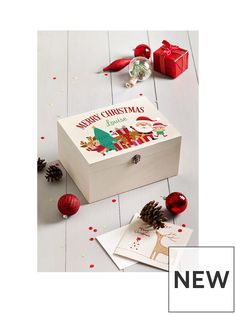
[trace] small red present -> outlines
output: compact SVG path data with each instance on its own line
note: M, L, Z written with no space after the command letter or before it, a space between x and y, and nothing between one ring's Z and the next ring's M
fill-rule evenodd
M160 72L165 75L175 78L178 76L188 68L188 55L189 55L188 51L179 47L175 45L171 45L168 41L164 40L162 42L163 46L162 46L153 53L154 66L154 70Z

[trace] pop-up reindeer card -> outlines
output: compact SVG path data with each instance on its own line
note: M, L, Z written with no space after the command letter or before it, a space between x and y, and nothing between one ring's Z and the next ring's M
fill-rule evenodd
M136 214L128 227L122 237L114 253L118 255L132 259L164 270L168 270L168 246L186 246L192 234L192 230L186 227L176 225L170 223L166 223L164 228L155 229L151 227L141 219L140 220L139 214Z

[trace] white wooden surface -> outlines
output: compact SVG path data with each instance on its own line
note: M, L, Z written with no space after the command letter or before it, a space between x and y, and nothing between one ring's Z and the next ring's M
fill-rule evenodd
M147 202L154 199L164 203L161 197L173 191L180 191L187 195L189 202L188 210L175 218L169 216L170 221L180 224L184 223L195 230L189 244L194 245L198 244L198 33L193 31L165 32L161 31L90 32L82 31L63 32L39 32L38 37L38 155L53 164L57 162L57 133L56 124L57 118L80 113L89 110L138 97L141 92L157 105L159 109L183 135L180 170L180 174L176 177L145 186L92 204L87 204L83 196L71 179L64 171L64 178L60 183L48 184L44 177L44 173L39 173L38 178L38 271L81 271L85 272L106 271L119 271L115 265L96 241L90 241L91 238L129 223L134 213L139 212ZM124 88L124 83L128 78L127 69L107 76L96 73L111 61L126 56L132 56L132 49L141 43L148 43L153 51L159 47L163 38L189 50L189 69L175 80L164 77L160 74L156 73L148 80L130 89ZM57 210L57 200L64 193L78 194L82 204L79 213L67 220L62 220ZM124 271L157 271L157 269L141 264L127 267ZM96 228L97 232L89 231L89 226ZM90 268L89 264L94 264L94 268Z

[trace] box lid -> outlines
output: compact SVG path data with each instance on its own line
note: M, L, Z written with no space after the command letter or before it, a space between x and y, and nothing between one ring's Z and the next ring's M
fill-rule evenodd
M137 150L141 147L146 147L170 140L180 136L180 134L146 97L142 97L110 106L58 120L58 123L64 130L85 159L88 164L92 164Z

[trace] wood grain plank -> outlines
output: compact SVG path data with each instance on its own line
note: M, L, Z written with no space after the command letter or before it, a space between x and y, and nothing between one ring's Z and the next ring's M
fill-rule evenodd
M111 84L110 77L97 73L102 67L109 63L108 35L107 32L69 32L68 79L68 115L76 114L112 104ZM102 248L97 241L89 241L90 238L117 228L120 226L119 215L119 202L112 203L112 198L99 201L92 204L87 204L80 192L72 180L68 176L67 192L78 195L82 202L80 213L67 221L67 237L66 260L66 271L118 271L117 268ZM99 230L95 233L89 230L89 225ZM89 264L95 264L94 268L89 268Z
M38 152L39 156L45 157L48 160L52 161L57 160L57 122L58 116L64 116L67 112L67 32L51 32L43 31L38 33ZM44 140L40 138L44 136Z
M188 33L190 44L191 49L194 63L196 71L197 77L198 80L199 76L199 35L198 31L189 31Z
M109 76L105 76L104 73L97 74L109 61L108 37L107 32L77 31L79 32L72 31L74 32L69 32L69 46L68 51L69 55L68 60L68 115L73 115L99 108L112 104L111 85Z
M67 236L66 259L66 271L71 272L79 271L80 272L94 271L98 272L111 271L118 271L118 269L100 245L96 240L90 241L91 238L94 238L99 235L115 229L119 227L119 209L118 202L114 203L112 202L112 198L110 198L90 204L86 203L81 193L75 185L73 181L68 176L68 192L77 195L82 201L82 205L78 214L67 220ZM91 226L97 230L97 232L88 229ZM90 264L94 264L94 269L89 268Z
M155 77L158 101L160 111L169 119L182 135L182 141L179 176L169 179L170 187L171 192L176 191L181 191L188 197L189 203L188 210L176 217L175 222L179 224L185 223L189 228L193 228L194 231L189 244L194 245L198 245L198 84L197 80L187 32L166 31L168 32L149 32L150 44L153 51L160 47L163 39L166 39L171 42L189 50L189 69L175 79L170 79L155 72Z
M44 158L48 161L57 159L57 130L56 126L57 116L66 114L67 60L67 36L66 32L39 32L38 35L38 156ZM57 207L57 201L60 195L65 193L66 189L66 178L65 173L62 181L57 184L51 184L46 181L44 172L38 174L38 271L65 271L65 224L58 212ZM41 136L45 137L42 141Z
M61 195L65 193L66 187L66 173L62 166L61 168L63 172L64 178L61 182L55 183L48 183L45 178L45 173L39 173L38 176L38 271L43 272L65 272L65 222L57 208L57 203L58 199Z
M142 207L150 200L159 200L163 202L160 197L168 194L168 187L167 180L162 180L164 181L157 182L119 195L121 221L121 225L125 225L128 224L134 214L141 211ZM128 69L126 68L119 72L112 74L113 98L114 103L128 100L139 97L139 93L148 97L151 101L155 103L156 97L153 78L151 78L144 82L138 84L131 89L127 89L124 85L129 78ZM126 56L133 56L133 50L138 44L143 43L149 44L148 43L147 31L139 31L135 32L131 31L119 31L109 33L110 41L110 49L111 61ZM124 271L158 271L155 268L140 264L127 267ZM173 221L171 216L170 219Z

